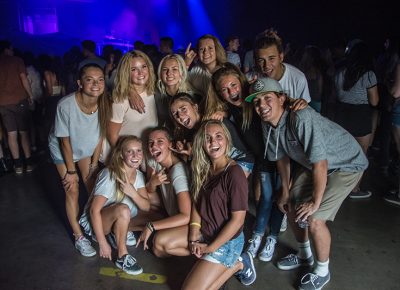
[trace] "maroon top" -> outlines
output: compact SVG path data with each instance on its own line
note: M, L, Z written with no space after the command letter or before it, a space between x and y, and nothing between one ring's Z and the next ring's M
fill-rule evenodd
M205 241L209 243L214 240L221 230L230 219L231 217L231 212L247 210L248 208L248 183L243 171L239 165L235 164L231 164L221 173L217 175L209 177L199 193L199 198L196 204L196 208L201 216L201 232ZM243 228L243 224L240 229L233 238L236 238L241 232Z
M2 55L0 58L0 105L4 106L7 105L14 105L27 98L28 96L20 78L20 74L22 73L26 74L26 69L23 61L20 57Z

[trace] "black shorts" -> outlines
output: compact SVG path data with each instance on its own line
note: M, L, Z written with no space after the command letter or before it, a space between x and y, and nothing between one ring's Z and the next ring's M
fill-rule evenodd
M29 129L30 116L29 103L26 99L15 105L10 105L0 106L0 113L2 120L4 126L7 132L20 131L28 131Z
M372 108L367 104L356 105L338 102L336 107L336 111L335 122L341 126L349 132L352 136L357 137L362 137L372 133Z

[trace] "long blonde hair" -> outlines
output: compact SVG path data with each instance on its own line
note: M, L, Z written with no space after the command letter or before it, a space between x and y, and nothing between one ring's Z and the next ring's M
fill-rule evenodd
M188 72L184 60L180 55L176 54L169 54L162 59L158 67L157 73L158 77L157 86L162 95L166 95L167 94L165 85L164 84L161 79L162 67L163 65L166 61L171 59L176 60L181 77L177 93L183 92L187 93L191 90L189 85L187 81Z
M138 50L134 50L125 54L121 59L118 65L116 73L114 87L112 95L113 102L122 102L127 99L130 94L130 90L135 88L132 86L130 78L131 68L131 60L134 58L139 57L143 59L148 68L149 73L149 77L146 86L146 90L148 95L152 95L154 94L156 78L153 65L151 61L148 56L144 53Z
M192 197L195 203L198 199L201 188L208 178L211 165L211 162L207 154L204 149L204 145L206 141L206 130L207 126L212 125L219 125L223 130L223 132L227 140L227 146L225 152L225 157L230 159L229 155L232 145L231 136L228 130L224 124L220 121L216 120L205 120L201 125L194 138L192 150L193 154L193 158L191 163L192 175Z
M108 167L110 173L110 177L114 178L115 180L118 178L126 183L126 171L124 165L123 157L123 153L126 149L128 143L134 141L142 143L141 139L133 135L127 136L121 136L118 140L116 145L111 154L110 161ZM121 186L117 180L116 183L116 201L117 203L122 201L125 195L125 193L121 191Z
M248 83L246 78L237 66L233 64L227 62L214 72L212 76L212 84L210 87L209 93L207 97L206 110L208 115L211 115L217 111L226 108L225 104L226 102L220 94L219 87L219 82L222 77L230 75L236 77L239 81L241 88L241 98L245 97L248 92ZM253 104L243 101L242 114L242 121L241 126L242 130L247 130L250 126L253 116Z

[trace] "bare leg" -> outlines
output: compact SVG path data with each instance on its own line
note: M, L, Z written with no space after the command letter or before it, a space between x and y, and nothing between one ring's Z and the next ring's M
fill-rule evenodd
M291 211L287 213L287 218L290 225L296 238L297 242L303 243L309 240L308 234L308 230L299 227L295 220L296 213L294 209L294 205L292 205L292 209Z
M12 132L8 132L8 140L9 148L11 152L13 159L19 159L20 155L19 154L18 136L17 131L10 131Z
M361 137L355 137L355 138L360 145L365 155L366 153L367 155L367 151L371 141L372 134L368 134L368 135ZM360 188L361 178L353 190L354 191L360 191Z
M322 220L312 219L309 224L309 228L316 254L317 260L321 262L325 262L329 259L331 240L331 236L328 228L325 221Z
M66 194L65 199L66 211L68 219L74 234L75 238L81 237L82 233L80 226L78 222L79 206L78 200L79 196L79 184L75 183L69 190L64 193ZM56 164L56 167L61 178L64 178L65 175L67 170L65 164Z
M130 215L131 213L129 208L127 205L120 203L101 209L101 214L103 226L103 230L105 235L111 232L112 228L117 241L118 257L122 257L123 255L128 254L126 246L126 240L128 227L130 219Z
M227 268L221 264L212 263L204 260L198 260L186 278L182 287L182 289L187 290L211 290L218 289L232 276L239 270L243 267L241 262L236 263L232 268Z
M190 252L188 248L188 225L162 230L158 231L155 235L154 240L153 253L158 257L166 257L171 255L174 256L189 256Z
M89 170L91 159L92 158L89 157L82 159L77 162L79 169L81 174L82 180L88 193L90 194L94 187L95 183L95 177L90 178L89 175Z
M30 141L29 132L27 131L21 131L19 132L21 139L21 145L26 159L31 157L31 152Z

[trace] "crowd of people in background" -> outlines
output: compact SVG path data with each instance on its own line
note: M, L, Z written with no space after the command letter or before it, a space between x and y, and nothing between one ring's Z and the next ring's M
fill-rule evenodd
M370 156L393 185L383 196L387 202L400 206L399 177L400 134L400 43L394 39L387 39L381 52L374 54L368 44L358 38L339 49L308 45L302 48L284 43L275 29L267 29L256 36L251 47L241 50L240 37L231 35L225 39L225 47L215 35L205 34L183 51L175 52L172 37L161 37L159 48L136 40L133 50L124 52L110 45L104 46L101 57L96 54L96 42L83 40L81 49L73 47L61 57L44 54L36 56L13 48L9 41L0 40L0 176L12 173L20 175L34 171L36 154L46 152L56 168L65 192L65 208L77 249L82 256L91 257L99 253L100 257L112 260L112 247L117 251L116 266L132 276L144 272L139 262L129 252L128 246L140 245L158 257L195 255L198 259L183 283L182 289L220 289L230 277L236 276L243 285L251 285L257 277L253 259L270 262L280 235L290 223L300 250L280 259L276 265L282 270L313 266L300 281L299 289L321 289L330 279L329 263L330 235L326 222L333 220L345 198L364 199L371 197L371 190L361 182ZM243 232L248 203L256 204L256 218L247 243ZM80 182L90 196L83 209L79 206ZM314 256L312 251L309 236L314 239Z

